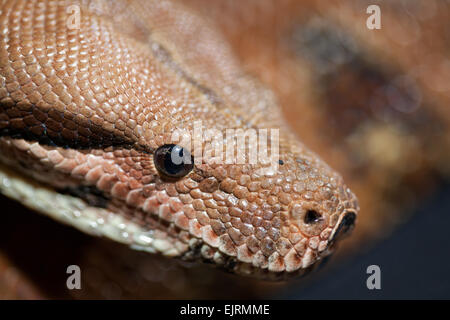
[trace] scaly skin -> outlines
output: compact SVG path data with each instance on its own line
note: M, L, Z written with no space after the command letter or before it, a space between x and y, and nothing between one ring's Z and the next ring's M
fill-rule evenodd
M3 182L0 190L8 196L21 200L28 206L82 230L105 236L139 249L182 259L207 261L236 273L273 279L301 274L330 253L339 237L352 228L358 209L357 201L340 177L295 137L285 123L272 93L243 72L230 49L213 27L180 4L160 1L93 1L81 4L80 28L68 29L67 22L70 18L67 8L73 2L57 1L6 1L1 6L0 67L0 142ZM214 129L224 132L228 128L275 128L280 130L280 165L270 176L257 173L267 165L197 163L188 175L175 181L166 179L159 174L153 163L153 153L160 146L171 143L174 129L192 131L195 120L201 120L205 129ZM315 222L304 218L311 209L320 216ZM203 142L202 148L207 151L212 145Z

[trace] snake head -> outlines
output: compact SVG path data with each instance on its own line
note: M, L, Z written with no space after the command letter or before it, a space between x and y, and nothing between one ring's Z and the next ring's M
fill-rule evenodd
M303 273L331 252L336 242L352 228L358 209L357 201L338 175L290 133L273 93L245 72L222 35L209 23L178 2L166 1L118 1L113 5L97 0L86 6L84 1L78 2L79 23L74 29L67 23L72 18L64 1L22 2L7 7L0 12L0 25L3 31L0 43L0 179L0 191L32 208L83 231L104 236L133 248L180 259L208 262L235 273L278 279ZM173 132L181 128L195 136L194 122L201 120L206 129L222 133L229 129L279 129L278 148L271 144L267 150L277 158L268 162L220 162L200 161L196 147L172 142ZM165 158L171 149L192 153L194 163L180 165ZM211 139L198 144L204 152L212 149ZM238 157L250 150L236 150ZM243 135L235 131L236 140Z

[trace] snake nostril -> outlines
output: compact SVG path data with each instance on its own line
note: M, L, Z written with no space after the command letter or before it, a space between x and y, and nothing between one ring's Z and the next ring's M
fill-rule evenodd
M314 210L307 210L304 217L304 222L307 224L309 224L317 222L321 219L321 214Z
M346 212L335 232L331 241L332 242L336 240L339 237L346 234L347 232L351 230L355 223L356 218L356 214L354 212L348 211L350 212Z
M340 226L342 226L344 230L342 231L346 232L350 229L352 228L355 223L356 218L356 214L353 212L347 212L341 222Z

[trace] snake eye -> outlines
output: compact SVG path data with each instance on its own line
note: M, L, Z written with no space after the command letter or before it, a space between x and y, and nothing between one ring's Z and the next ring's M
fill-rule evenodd
M172 178L179 178L184 176L188 174L193 168L194 164L194 160L189 151L182 147L178 145L172 144L168 144L160 147L155 151L154 156L154 161L156 169L165 176Z

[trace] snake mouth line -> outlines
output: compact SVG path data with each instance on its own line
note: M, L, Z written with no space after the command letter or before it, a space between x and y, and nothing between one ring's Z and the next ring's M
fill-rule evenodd
M292 271L282 270L284 271L275 271L271 270L267 267L257 266L252 263L240 261L236 256L231 256L223 252L218 249L207 244L202 239L192 238L189 243L189 250L177 257L180 261L195 262L199 262L207 264L231 274L243 276L269 282L281 282L301 278L316 270L318 270L325 266L330 260L335 251L335 243L331 243L322 251L318 253L314 262L306 267L301 267Z
M223 269L228 272L239 275L244 275L248 277L255 278L265 281L276 282L287 281L293 279L300 279L317 270L318 270L328 263L333 254L333 250L328 249L322 253L313 264L305 268L300 268L294 271L289 272L287 271L275 272L271 271L266 268L260 268L256 267L251 264L242 262L234 262L227 261Z

